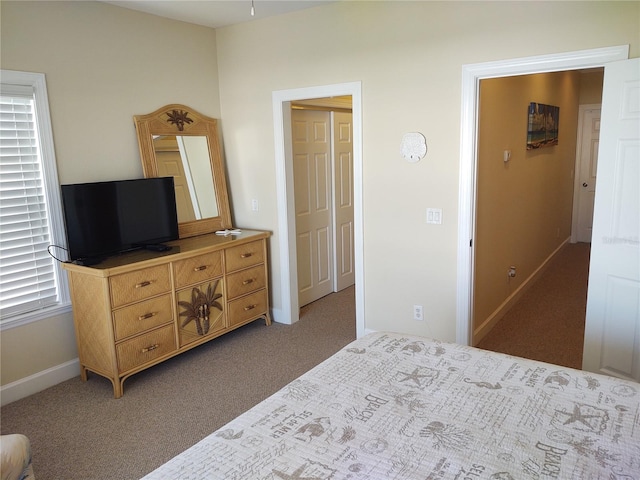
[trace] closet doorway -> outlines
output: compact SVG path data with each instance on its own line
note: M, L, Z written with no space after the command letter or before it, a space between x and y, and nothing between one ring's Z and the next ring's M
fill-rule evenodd
M353 127L350 96L304 100L291 103L291 142L293 165L298 291L299 308L329 294L341 290L355 284L354 244L353 171Z
M274 320L280 323L291 324L299 321L299 313L296 242L296 231L294 196L294 180L291 141L291 104L306 99L350 96L352 104L353 176L353 251L355 286L356 334L358 338L367 333L365 325L364 284L363 199L362 195L363 173L362 141L362 86L360 81L356 82L274 91L272 97L274 120L274 137L278 210L278 229L277 234L280 271L280 305L275 305L273 309Z

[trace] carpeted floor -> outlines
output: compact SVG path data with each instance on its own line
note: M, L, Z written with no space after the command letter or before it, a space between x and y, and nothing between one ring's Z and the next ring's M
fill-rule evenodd
M517 303L476 346L485 349L547 362L574 368L581 369L582 361L590 248L588 243L567 244L551 262L546 271L525 293Z
M355 339L354 287L341 291L302 308L300 322L290 326L275 323L268 328L259 320L131 377L124 383L124 397L115 400L110 381L92 373L85 384L77 377L1 408L1 433L23 433L29 437L32 444L35 477L39 480L124 480L140 478L287 384Z

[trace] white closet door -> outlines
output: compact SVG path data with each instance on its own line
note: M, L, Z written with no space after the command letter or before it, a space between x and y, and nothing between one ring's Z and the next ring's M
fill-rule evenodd
M303 110L293 110L292 115L292 131L294 186L296 226L297 267L299 295L299 305L303 306L328 294L333 291L333 234L331 212L332 203L331 174L331 123L330 112Z
M334 173L335 247L335 272L336 292L355 284L354 244L354 228L353 161L352 113L336 112L333 115Z

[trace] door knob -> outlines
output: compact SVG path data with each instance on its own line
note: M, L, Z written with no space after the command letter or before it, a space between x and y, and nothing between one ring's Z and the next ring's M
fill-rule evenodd
M587 187L588 185L585 181L582 185L583 187Z

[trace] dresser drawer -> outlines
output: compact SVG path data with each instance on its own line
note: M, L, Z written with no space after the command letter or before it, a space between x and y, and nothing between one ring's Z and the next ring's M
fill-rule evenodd
M116 308L123 305L148 298L171 290L171 286L169 270L167 265L156 266L114 276L109 279L112 308Z
M267 313L267 293L265 289L237 299L228 303L228 317L229 325L233 326L241 324L250 319L258 317Z
M132 369L138 366L154 360L175 350L176 348L173 323L116 345L117 359L119 372L123 373Z
M173 264L176 286L176 288L179 288L201 282L205 280L223 275L222 259L222 255L219 251L210 253L178 261Z
M225 250L225 259L227 272L231 272L264 262L264 244L262 240L253 242L229 248Z
M118 341L130 336L140 333L172 321L173 317L172 310L171 294L169 293L162 296L143 301L117 310L113 312L115 337L115 340Z
M227 290L228 298L232 299L237 297L265 287L266 283L266 278L264 265L260 265L231 274L227 276Z

